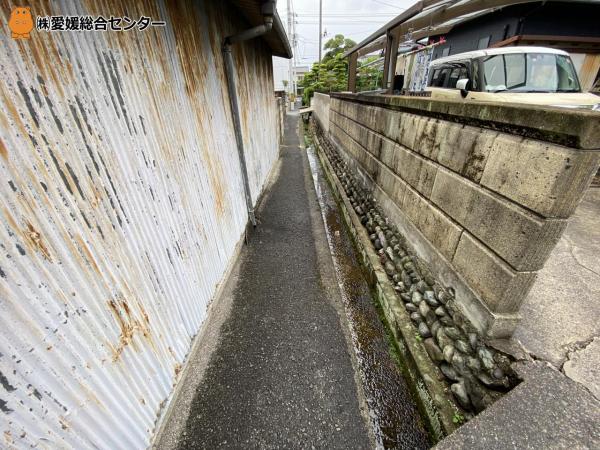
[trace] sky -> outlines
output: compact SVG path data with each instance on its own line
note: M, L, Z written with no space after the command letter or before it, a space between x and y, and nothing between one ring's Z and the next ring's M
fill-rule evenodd
M323 44L337 34L342 34L358 43L408 8L417 0L323 0L323 32L327 34L323 38ZM297 40L296 55L297 65L309 66L318 59L319 15L319 0L292 0L292 10L295 14ZM288 79L288 60L280 58L273 58L275 89L282 89L281 80ZM287 31L287 0L277 0L277 9L281 19Z

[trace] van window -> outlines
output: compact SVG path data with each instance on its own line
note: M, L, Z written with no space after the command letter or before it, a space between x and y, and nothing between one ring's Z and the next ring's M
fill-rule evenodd
M432 72L432 76L429 85L432 86L436 86L437 81L438 81L441 70L442 69L436 69Z
M506 85L508 89L511 89L523 86L526 84L526 62L524 62L525 54L509 54L505 55L506 69Z
M489 91L492 90L506 90L504 67L504 55L496 55L485 60L484 65L485 88Z
M433 70L432 76L428 86L437 87L444 87L449 75L451 68L442 66Z
M461 68L457 67L453 69L452 70L450 74L448 83L447 87L450 88L455 88L457 82L459 78L460 69Z
M451 68L443 68L441 71L440 75L435 86L439 87L443 87L445 86L451 70Z
M461 66L453 68L450 74L449 79L447 86L449 88L455 89L456 87L457 81L464 78L468 78L468 71L466 66Z
M484 90L493 92L504 91L533 92L580 92L580 87L575 69L569 57L567 56L549 53L515 54L496 55L485 58L483 64L484 78Z

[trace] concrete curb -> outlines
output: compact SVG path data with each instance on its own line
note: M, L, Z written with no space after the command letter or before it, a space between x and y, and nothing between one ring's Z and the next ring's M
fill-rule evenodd
M339 180L333 171L326 156L321 149L321 145L317 136L312 136L317 145L317 153L335 198L339 205L346 224L359 253L369 282L373 289L377 299L383 310L388 327L394 336L394 340L404 360L402 368L410 386L417 395L417 403L423 413L436 442L453 432L458 426L453 420L456 414L460 414L459 408L451 401L447 386L440 380L444 379L443 375L430 359L422 343L418 342L415 337L417 333L400 299L391 285L367 234L349 201Z

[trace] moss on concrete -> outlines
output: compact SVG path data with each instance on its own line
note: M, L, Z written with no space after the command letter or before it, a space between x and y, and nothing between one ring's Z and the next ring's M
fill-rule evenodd
M596 112L553 108L544 106L503 103L487 103L433 100L429 98L406 96L372 95L341 93L333 93L331 98L371 105L391 109L415 113L431 117L510 133L580 149L600 149L600 114Z

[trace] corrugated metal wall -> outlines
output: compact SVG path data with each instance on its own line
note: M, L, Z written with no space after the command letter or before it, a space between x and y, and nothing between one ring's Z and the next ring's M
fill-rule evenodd
M0 447L142 448L148 445L158 416L164 406L212 297L241 236L247 219L220 49L223 36L245 25L231 19L236 10L219 2L127 1L101 2L91 1L30 2L33 15L147 16L167 21L167 27L125 32L32 32L31 40L11 40L8 24L12 2L2 1L0 43L0 407ZM255 200L278 154L277 121L270 54L260 39L234 48L251 186Z

